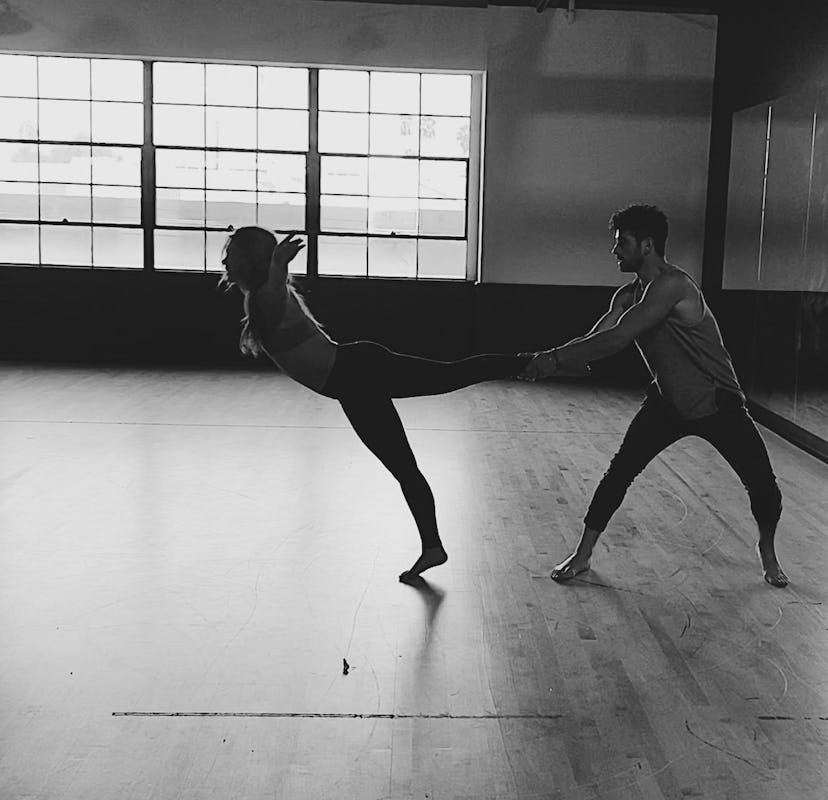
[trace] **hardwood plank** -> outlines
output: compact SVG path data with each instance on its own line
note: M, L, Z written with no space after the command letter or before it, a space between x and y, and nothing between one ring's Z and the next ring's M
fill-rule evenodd
M761 581L746 493L734 474L706 443L688 438L670 448L643 471L597 547L592 571L563 586L549 580L548 571L576 542L588 501L640 400L637 392L573 383L494 382L442 397L401 401L398 405L422 469L431 481L450 558L419 590L396 581L417 552L417 534L396 484L354 436L337 404L313 395L277 374L6 365L0 372L0 797L51 800L304 797L632 800L697 797L733 800L823 799L828 781L828 631L826 586L827 467L763 430L785 499L778 551L793 584L780 592Z

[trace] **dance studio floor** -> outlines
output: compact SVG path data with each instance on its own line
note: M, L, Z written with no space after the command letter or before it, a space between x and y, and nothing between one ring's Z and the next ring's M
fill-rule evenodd
M592 571L566 586L552 583L547 572L575 544L585 506L638 403L639 392L580 384L494 382L441 397L397 402L421 466L433 486L449 561L417 589L396 580L418 553L416 532L396 485L354 436L337 404L312 394L275 372L226 372L52 367L5 364L0 369L0 792L1 800L306 800L612 799L825 800L828 788L828 467L763 430L785 499L777 551L792 585L779 591L762 582L746 495L733 473L706 443L691 438L672 447L641 474L597 549Z

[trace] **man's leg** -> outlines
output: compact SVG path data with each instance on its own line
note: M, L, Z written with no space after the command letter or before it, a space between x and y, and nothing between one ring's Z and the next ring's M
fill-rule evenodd
M782 497L770 462L765 444L755 424L743 406L727 408L702 423L699 434L715 447L737 474L748 492L752 513L757 523L759 534L758 550L766 583L782 588L788 584L788 579L780 566L775 553L775 535L782 508Z
M655 456L684 435L680 421L673 417L658 399L648 396L631 422L618 451L613 458L594 494L585 518L585 528L573 553L553 569L550 578L559 581L569 580L589 568L593 548L610 519L622 502L627 490L635 478Z

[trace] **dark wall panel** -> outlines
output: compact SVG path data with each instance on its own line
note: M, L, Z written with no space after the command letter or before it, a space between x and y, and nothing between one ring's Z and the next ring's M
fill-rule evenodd
M237 344L242 309L239 295L218 290L215 276L56 269L0 268L0 359L60 362L249 367L256 365L239 354ZM559 287L325 278L297 283L314 313L335 341L373 339L399 351L443 359L459 358L478 352L514 352L548 348L586 332L608 306L612 287ZM646 372L633 348L595 366L596 374L619 380L646 383Z

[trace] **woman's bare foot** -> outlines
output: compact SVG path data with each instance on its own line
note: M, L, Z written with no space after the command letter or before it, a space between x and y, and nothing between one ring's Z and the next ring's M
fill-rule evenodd
M577 552L571 555L565 560L552 569L549 577L558 582L565 582L590 569L590 562L589 557L580 556Z
M767 549L760 544L756 546L762 566L764 580L769 584L778 588L783 588L788 585L789 581L778 562L773 548Z
M441 545L434 547L424 548L421 555L415 562L410 569L404 572L399 575L399 580L404 583L408 583L414 581L426 570L442 564L446 562L448 558L447 553Z

